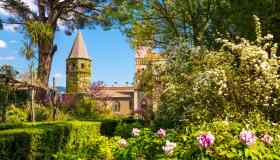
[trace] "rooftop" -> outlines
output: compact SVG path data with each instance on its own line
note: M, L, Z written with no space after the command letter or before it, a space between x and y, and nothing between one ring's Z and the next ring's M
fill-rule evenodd
M87 49L84 42L82 33L80 32L78 32L77 36L73 44L70 54L68 58L81 58L90 59Z

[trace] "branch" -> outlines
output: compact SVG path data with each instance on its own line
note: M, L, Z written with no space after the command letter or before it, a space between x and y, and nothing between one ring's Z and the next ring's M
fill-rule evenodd
M16 24L25 25L27 23L23 22L13 22L5 21L1 21L2 24Z
M172 19L168 16L168 11L166 7L164 0L163 2L163 7L159 2L158 4L159 8L156 7L156 5L155 5L155 9L160 12L163 16L163 17L167 22L173 30L176 36L179 36L179 32L178 32L175 24Z
M25 20L29 20L33 18L37 20L38 20L38 18L35 12L31 11L31 10L25 3L20 0L0 0L1 3L2 1L1 7L7 10L16 14L20 17ZM32 18L29 17L32 16Z

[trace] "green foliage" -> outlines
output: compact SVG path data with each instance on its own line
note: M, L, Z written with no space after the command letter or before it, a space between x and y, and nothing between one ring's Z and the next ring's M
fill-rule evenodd
M169 47L171 42L173 42L180 38L188 41L186 47L194 47L199 46L211 49L216 49L218 46L214 39L219 35L233 39L237 36L241 37L245 37L248 39L253 40L257 37L252 31L255 27L253 15L259 16L263 25L262 31L266 34L270 33L276 36L273 41L279 43L280 38L279 23L279 6L276 0L244 0L240 1L224 0L215 0L211 1L205 0L193 0L177 1L167 0L163 1L159 0L143 0L141 1L117 1L119 6L118 10L113 12L114 17L120 21L122 25L120 27L128 36L134 46L150 46L157 48L165 49Z
M74 116L81 119L92 119L96 118L97 114L96 116L96 101L90 98L82 97L78 99L75 103L73 107L74 111Z
M128 145L124 147L120 147L114 151L116 159L150 159L180 159L189 160L196 159L200 160L205 159L215 159L219 160L228 159L272 159L280 159L279 144L280 144L278 132L280 128L279 124L264 120L266 119L257 112L251 112L248 119L244 119L240 122L224 120L215 120L209 123L194 124L190 124L183 129L181 129L176 132L172 130L167 130L167 135L165 138L161 138L149 129L145 129L141 130L141 135L127 139ZM240 133L243 129L250 130L258 137L256 143L250 146L246 146L241 142L239 137ZM201 148L198 144L197 138L201 133L210 132L215 136L214 144L206 148ZM176 143L176 147L171 154L165 154L162 147L164 146L167 140ZM260 140L263 134L268 134L273 137L272 144L266 144Z
M148 65L146 69L141 73L141 76L140 74L138 81L139 79L140 84L139 85L138 83L139 87L144 94L143 96L148 97L152 97L152 92L154 85L153 81L152 80L153 78L152 65Z
M36 104L34 108L35 108L35 112L36 118L35 116L36 121L47 121L51 119L52 113L52 109L49 107L37 104Z
M211 18L214 18L214 14L221 2L219 1L195 0L179 1L175 1L167 0L169 1L153 0L154 1L146 0L141 1L132 1L136 3L132 3L125 1L121 1L123 2L118 4L120 5L118 12L121 14L117 16L122 24L121 29L123 29L129 38L131 38L131 41L134 46L151 46L155 48L161 48L165 49L169 46L170 42L174 42L174 40L179 38L183 38L188 41L188 46L194 45L195 46L199 46L205 44L203 43L211 38L207 39L210 35L214 35L211 24ZM125 22L123 21L123 17L127 17Z
M30 7L29 3L17 0L4 0L1 8L11 13L5 17L7 23L12 24L21 24L19 28L24 29L24 32L27 37L26 42L31 43L24 46L23 50L25 53L27 58L33 57L37 57L38 61L38 70L37 74L39 79L44 86L48 86L49 76L50 75L51 63L54 55L57 50L57 46L54 42L55 37L55 33L62 25L65 29L65 34L70 35L77 29L84 28L88 26L92 28L96 25L99 25L105 27L111 26L111 22L110 19L107 19L104 12L107 8L111 8L112 2L107 0L98 1L94 1L76 0L74 7L72 1L58 1L50 0L35 2L31 2L30 4L36 8ZM0 28L1 28L3 21L1 21ZM37 54L33 52L38 51Z
M128 146L124 148L120 147L119 149L115 150L115 158L118 160L126 159L129 160L142 159L149 160L156 159L160 159L164 157L162 147L165 143L164 139L162 139L158 137L149 129L145 128L146 129L141 130L140 136L128 139Z
M7 159L51 159L55 153L61 151L65 151L65 152L77 150L84 146L87 141L94 140L100 135L100 123L96 122L88 122L71 121L67 122L43 123L28 123L14 126L10 125L9 126L5 125L4 128L13 128L15 129L0 130L0 158L4 160ZM0 124L1 128L3 128Z
M255 122L246 122L242 123L223 121L215 121L211 123L206 123L199 125L191 125L187 127L185 132L181 135L177 137L180 142L177 152L179 159L280 159L278 135L277 133L279 129L279 125L269 122L262 121ZM198 142L196 141L196 137L203 132L207 132L209 131L215 135L215 143L210 147L206 149L202 149L198 146ZM239 135L242 129L252 130L258 138L256 144L250 146L246 146L241 143L239 139ZM273 136L274 138L272 145L267 145L261 142L260 138L263 133L267 133Z
M101 134L107 136L111 137L114 136L119 136L125 138L131 137L131 132L132 128L142 128L143 126L143 122L138 120L132 119L126 119L122 118L124 119L107 119L101 120Z
M8 108L6 115L7 113L7 119L6 121L10 123L15 123L27 121L28 117L28 113L25 109L27 108L21 108L17 107L14 105L10 105Z
M50 41L53 37L53 32L54 32L51 26L51 25L38 21L28 21L26 24L27 35L28 33L31 39L34 44L39 43L41 43L45 41Z
M58 113L56 113L56 120L58 121L62 121L73 120L74 118L66 109L62 108L61 107L58 111Z
M248 39L253 40L257 37L252 31L255 27L253 15L257 15L260 19L262 23L262 30L265 34L270 33L276 36L275 37L274 42L279 43L279 29L277 26L279 23L279 5L277 5L277 1L271 0L259 0L249 1L251 0L237 1L223 0L217 11L213 20L213 24L218 29L216 30L224 34L229 33L234 37L235 36L245 37Z
M116 128L120 122L120 120L108 119L106 120L102 120L101 129L101 134L103 135L110 136L114 136L114 135Z
M19 72L16 70L15 69L13 66L6 64L4 66L3 64L0 68L0 74L2 74L6 76L8 78L15 78L18 74Z
M76 150L71 150L61 151L57 153L54 155L54 159L59 160L75 160L80 159L78 160L97 159L111 160L115 159L113 157L112 148L116 148L117 147L117 143L119 138L112 138L110 139L106 137L102 136L98 136L93 139L83 139L87 142L80 146L81 147L74 149Z
M128 138L132 136L131 133L132 129L135 128L142 128L144 127L142 123L138 122L128 123L123 122L119 123L116 127L114 132L114 136L119 136L123 138Z
M279 120L276 116L279 112L278 106L280 101L279 96L279 86L280 84L278 72L278 64L276 55L277 45L272 42L273 36L269 34L266 36L262 37L260 31L260 25L256 17L257 41L251 42L243 38L239 38L238 42L232 42L226 39L218 39L218 42L222 44L221 50L216 52L202 49L194 49L185 54L185 52L176 52L175 56L170 58L172 59L165 69L169 73L163 79L167 89L161 99L161 107L156 120L167 127L173 127L184 121L199 123L201 121L207 120L211 121L214 117L238 119L244 116L250 111L256 110L261 111L270 119L275 120Z

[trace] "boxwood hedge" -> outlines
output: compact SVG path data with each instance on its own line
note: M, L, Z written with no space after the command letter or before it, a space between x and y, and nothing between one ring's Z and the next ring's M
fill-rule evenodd
M16 124L14 125L10 124L0 125L0 160L16 160L43 159L52 159L52 155L59 151L66 150L70 147L82 145L86 139L93 138L100 135L100 122L90 122L72 121L67 122L63 122L41 123L30 123Z

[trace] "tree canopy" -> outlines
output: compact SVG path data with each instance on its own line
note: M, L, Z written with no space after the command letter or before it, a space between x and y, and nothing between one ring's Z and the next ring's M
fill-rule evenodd
M279 23L279 5L276 0L237 0L233 1L229 0L186 0L182 1L178 0L144 0L142 1L136 1L133 6L131 3L120 2L119 13L116 17L121 18L120 23L121 28L131 40L132 44L135 46L143 45L155 48L169 49L170 43L174 46L183 40L188 43L185 43L186 47L190 48L198 46L202 46L209 49L220 48L214 40L218 37L228 38L233 39L238 36L241 37L245 37L251 40L255 40L256 36L254 32L255 24L254 25L253 15L258 16L263 25L262 29L265 34L270 33L275 35L274 42L280 42L278 25ZM125 21L121 21L123 17L129 18Z
M0 5L11 15L1 20L1 24L18 24L28 38L28 42L26 42L27 52L29 58L33 56L37 57L38 61L38 76L44 85L47 85L49 78L53 56L57 50L57 45L54 44L55 32L60 29L64 29L66 34L71 34L76 29L87 27L94 27L95 25L110 26L110 21L106 19L104 12L111 8L111 1L107 0L34 0L30 1L20 0L0 0ZM38 49L38 54L31 51L32 47Z

